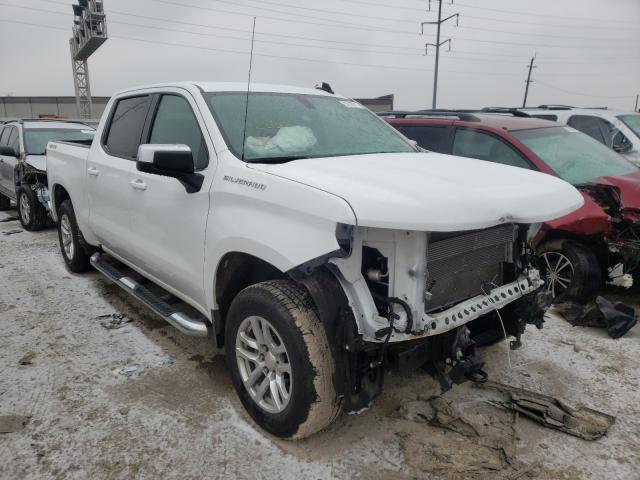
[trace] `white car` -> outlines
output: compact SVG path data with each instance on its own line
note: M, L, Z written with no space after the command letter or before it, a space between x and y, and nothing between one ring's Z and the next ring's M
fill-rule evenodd
M437 375L444 389L467 379L485 380L482 363L474 354L473 334L502 338L503 331L494 314L501 309L506 331L518 340L527 322L542 326L546 295L528 243L542 223L580 208L584 198L571 186L556 177L502 165L418 151L406 138L357 102L325 90L279 86L232 83L179 83L136 88L112 96L91 147L67 142L51 142L46 150L53 215L57 219L62 256L72 272L86 271L90 264L187 335L211 336L225 349L234 386L245 408L261 427L281 437L302 438L327 426L340 411L359 411L369 406L381 389L384 370L393 366L401 368L424 366Z
M95 130L87 125L76 122L57 120L34 119L10 121L0 125L0 210L9 210L12 199L17 203L20 221L25 230L39 230L46 226L47 218L47 207L49 198L47 187L45 149L48 142L52 140L73 140L91 143Z
M640 113L610 110L605 108L578 108L566 106L556 106L551 105L535 108L518 109L533 117L546 119L565 124L588 135L616 151L635 164L640 166Z

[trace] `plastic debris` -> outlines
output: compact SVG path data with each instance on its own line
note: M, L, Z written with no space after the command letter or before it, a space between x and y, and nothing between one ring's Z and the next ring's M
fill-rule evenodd
M0 434L5 433L13 433L22 430L30 420L31 416L11 415L0 415Z
M132 322L133 320L121 313L112 313L114 314L102 315L95 318L101 319L99 318L108 319L100 322L101 325L106 329L118 329L123 327Z
M140 368L140 364L136 363L132 363L122 368L118 373L122 375L127 375L125 376L130 377L134 375Z
M21 233L24 231L22 230L10 230L2 233L6 236L11 235Z
M32 365L34 359L36 355L35 352L29 351L19 360L19 364L22 365Z
M163 358L162 363L162 365L173 365L175 362L173 358L169 355L165 355Z
M488 382L483 386L497 390L506 396L506 400L491 402L492 404L515 412L537 422L546 427L561 431L582 439L591 441L603 437L615 421L615 417L586 407L572 407L562 400L549 396L494 382Z
M594 302L586 305L581 305L573 303L563 303L555 306L558 313L573 326L587 326L606 329L609 336L615 339L622 337L632 328L636 325L637 319L633 307L627 305L620 302L613 303L599 295Z

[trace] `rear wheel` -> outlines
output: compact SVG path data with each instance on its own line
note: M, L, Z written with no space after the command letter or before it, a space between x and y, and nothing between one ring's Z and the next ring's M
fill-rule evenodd
M286 438L304 438L322 430L335 419L339 411L339 404L332 382L334 362L324 330L308 294L294 283L286 280L276 280L253 285L240 292L233 301L227 316L225 336L227 360L235 388L246 410L259 425L270 433Z
M566 240L561 242L553 242L541 247L539 253L541 269L545 279L547 291L552 294L553 298L556 303L567 301L572 301L580 303L586 303L594 299L601 285L602 277L600 266L596 256L592 251L576 242Z
M0 194L0 211L6 211L10 209L11 207L10 199L4 195Z
M27 185L27 186L19 188L17 192L17 199L20 222L25 230L32 231L42 230L47 224L47 212L43 206L38 200L34 191Z
M70 200L64 200L60 206L58 213L58 233L61 250L62 255L69 269L75 273L81 273L87 271L90 267L90 256L86 251L83 244L81 233L78 227L73 207Z

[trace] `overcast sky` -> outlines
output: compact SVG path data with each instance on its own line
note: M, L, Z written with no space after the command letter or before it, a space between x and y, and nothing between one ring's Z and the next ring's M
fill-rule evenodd
M434 54L424 55L424 43L435 42L435 25L425 25L425 35L420 35L420 22L435 20L438 2L432 1L432 12L427 12L428 0L223 0L104 0L110 38L89 60L92 94L107 96L120 89L142 84L182 80L246 81L249 57L252 15L257 16L253 81L311 86L326 80L336 91L352 97L370 97L395 93L397 108L430 107L432 97ZM459 12L461 24L456 29L454 18L443 25L442 41L451 37L451 51L442 51L440 71L438 107L472 108L490 105L521 105L528 62L535 52L537 57L528 104L559 103L632 109L640 89L640 0L456 0L452 6L448 0L443 3L443 17ZM71 0L0 0L0 58L4 59L0 81L0 96L73 95L73 87L68 42L72 20Z

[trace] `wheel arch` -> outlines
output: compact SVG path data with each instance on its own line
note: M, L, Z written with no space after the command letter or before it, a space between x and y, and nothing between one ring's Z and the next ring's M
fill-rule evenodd
M68 192L65 187L59 184L54 184L51 191L51 197L52 203L51 214L54 220L57 221L58 217L59 208L63 201L67 200L71 200L70 194Z

